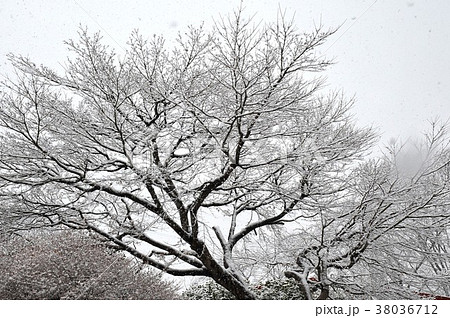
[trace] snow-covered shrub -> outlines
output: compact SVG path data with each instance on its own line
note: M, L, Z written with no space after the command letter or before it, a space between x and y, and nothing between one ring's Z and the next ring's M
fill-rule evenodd
M304 295L299 286L294 280L282 279L278 280L274 279L257 284L251 286L252 291L257 295L258 299L271 300L292 300L305 299ZM216 283L212 281L207 281L207 282L190 286L183 294L183 299L196 300L230 300L235 299L232 294Z
M207 281L206 283L191 285L187 290L183 292L183 298L190 300L230 300L235 299L231 293L224 288L213 281Z
M137 263L133 263L131 259L109 249L99 241L79 233L59 232L49 232L44 234L28 235L26 239L20 238L11 239L2 243L0 250L0 299L174 299L178 297L174 284L164 281L154 273L140 269Z
M256 286L255 289L259 299L288 300L294 300L305 299L305 296L300 287L294 280L288 279L278 279L280 280L273 279L265 282Z

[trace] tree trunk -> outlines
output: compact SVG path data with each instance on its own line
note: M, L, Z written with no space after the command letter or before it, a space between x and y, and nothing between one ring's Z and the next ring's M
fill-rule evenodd
M204 243L200 241L196 241L190 247L200 255L200 259L204 265L208 270L212 279L217 283L226 289L234 295L236 299L243 300L253 300L257 299L256 295L251 291L249 289L246 283L237 278L233 273L217 263L208 250Z
M225 273L217 277L212 276L214 280L229 291L239 300L253 300L257 299L255 294L249 290L247 286L236 278L230 273L224 270Z
M329 286L324 286L321 288L321 292L317 299L318 300L324 300L328 299L329 295Z

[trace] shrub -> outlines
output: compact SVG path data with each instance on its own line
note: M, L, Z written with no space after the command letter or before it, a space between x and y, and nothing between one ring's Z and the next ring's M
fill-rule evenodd
M297 283L293 280L283 279L277 280L273 279L251 286L252 291L257 295L258 299L271 300L294 300L305 299L303 292ZM201 284L196 284L188 288L182 295L184 299L195 300L231 300L235 299L233 295L225 289L213 281L208 281Z
M105 245L85 235L78 233L69 233L65 231L42 233L21 238L11 239L4 243L0 250L0 299L172 299L177 298L176 288L174 284L163 280L153 272L142 270L128 258L121 254L108 249Z

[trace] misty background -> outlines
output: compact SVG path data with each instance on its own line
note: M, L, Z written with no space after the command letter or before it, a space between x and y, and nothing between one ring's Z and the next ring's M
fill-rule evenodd
M354 113L359 126L376 126L382 136L380 146L396 138L415 140L428 127L427 120L440 119L446 122L450 117L449 105L450 95L450 39L450 2L445 0L426 1L356 0L324 0L318 1L296 0L265 1L243 0L246 16L254 16L255 23L275 21L278 10L286 11L287 16L293 16L296 24L300 30L308 31L321 23L326 29L341 27L321 49L321 53L337 62L322 74L328 77L328 89L344 90L346 96L356 98ZM55 1L44 0L24 1L2 0L0 8L0 73L2 77L12 71L6 56L10 52L30 57L37 64L44 64L60 71L67 55L65 40L76 39L80 26L87 27L90 32L100 31L106 43L115 48L118 54L125 54L128 37L134 29L139 29L141 34L150 38L155 34L171 39L175 38L178 32L184 32L188 25L199 25L204 22L206 28L221 17L225 17L240 5L241 0L198 0L142 1L69 0Z

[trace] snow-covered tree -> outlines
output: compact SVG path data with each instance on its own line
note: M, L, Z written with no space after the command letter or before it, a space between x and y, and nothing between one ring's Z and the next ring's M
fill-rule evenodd
M321 288L323 298L330 297L330 292L337 291L337 297L341 297L342 291L346 291L347 297L380 298L419 298L422 294L449 296L450 271L449 238L450 215L448 211L450 200L450 160L449 137L444 126L433 123L430 132L426 134L423 142L399 146L394 144L387 148L386 153L380 158L367 160L352 171L352 178L346 190L340 193L330 202L316 206L317 214L310 221L307 227L299 227L296 233L291 233L278 239L278 249L285 253L295 254L295 270L285 272L287 276L295 278L307 289L313 286ZM307 280L314 276L315 281Z
M249 286L249 276L241 255L251 255L263 240L274 236L299 233L308 244L301 253L328 253L328 263L342 266L355 259L368 239L361 233L384 209L386 203L380 195L393 181L383 181L387 171L376 163L356 168L374 141L373 130L356 128L349 112L353 101L336 92L326 92L319 74L331 63L318 54L317 49L333 32L318 27L308 33L302 33L281 13L274 24L256 24L239 10L234 15L217 21L209 34L202 28L191 28L179 37L171 50L161 37L146 39L136 32L131 35L127 52L120 56L103 44L100 35L81 30L78 41L67 41L71 56L60 73L43 66L38 66L25 57L10 55L17 77L2 83L0 105L0 198L4 214L17 219L15 229L45 226L59 226L95 232L117 249L125 251L150 266L176 276L207 276L240 299L253 299L257 297ZM422 200L399 209L406 214L424 204ZM288 275L305 280L307 275L291 268ZM319 275L321 287L328 286L322 269ZM382 184L371 188L372 173ZM253 261L262 263L269 258L264 254ZM386 226L395 225L395 219L388 219ZM370 205L370 213L363 212ZM360 223L358 215L365 215Z

